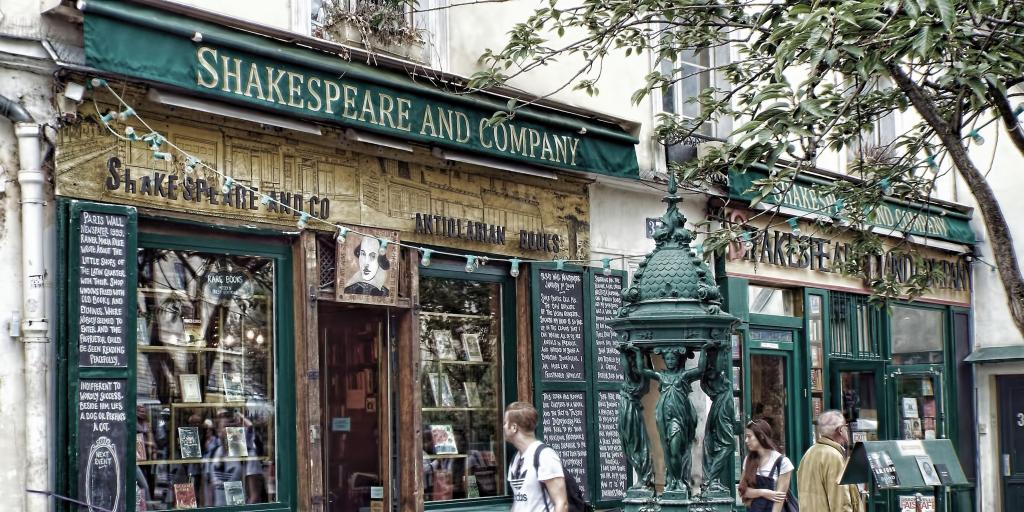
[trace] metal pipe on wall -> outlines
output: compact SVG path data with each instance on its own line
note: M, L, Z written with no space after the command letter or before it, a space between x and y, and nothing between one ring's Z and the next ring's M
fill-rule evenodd
M26 454L25 483L27 489L45 490L50 488L49 441L50 426L48 420L50 406L48 400L49 376L47 299L45 291L45 280L47 273L45 266L45 175L41 167L41 153L40 148L41 126L33 120L23 106L11 99L0 95L0 113L13 122L18 143L19 169L17 175L21 193L22 293L22 322L20 327L21 339L24 344L24 373L26 420L24 441ZM26 512L44 512L49 510L49 498L31 494L26 503Z

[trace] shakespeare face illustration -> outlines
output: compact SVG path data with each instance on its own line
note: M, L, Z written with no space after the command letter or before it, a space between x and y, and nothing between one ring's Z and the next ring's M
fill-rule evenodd
M380 251L380 242L377 238L364 237L361 242L357 255L359 264L359 270L361 277L364 281L372 281L380 269L378 258Z
M347 281L345 291L346 293L377 296L389 296L389 291L385 284L388 278L388 272L390 265L386 251L382 248L380 239L365 235L351 253L355 258L355 269Z

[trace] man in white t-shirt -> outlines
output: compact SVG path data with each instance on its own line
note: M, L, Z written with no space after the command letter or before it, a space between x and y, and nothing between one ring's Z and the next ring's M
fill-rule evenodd
M539 463L535 469L534 464L536 451L542 444L535 436L534 432L538 423L538 412L531 404L524 402L514 402L507 407L504 416L503 430L505 439L518 450L509 469L507 479L513 491L513 501L511 512L568 512L568 501L563 470L560 460L554 449L548 448L541 451Z

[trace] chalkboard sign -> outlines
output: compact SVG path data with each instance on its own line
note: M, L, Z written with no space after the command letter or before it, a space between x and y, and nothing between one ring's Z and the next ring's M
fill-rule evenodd
M127 429L127 379L83 379L79 381L78 406L78 498L85 503L116 512L121 512L126 509L124 492L126 483L127 459L126 445Z
M598 450L599 459L598 464L599 473L598 478L599 499L604 502L623 499L627 485L628 471L626 458L621 445L618 428L619 393L611 391L601 391L598 395L597 407L598 411L597 426Z
M79 367L125 367L127 363L127 342L129 330L129 289L134 287L134 283L128 283L129 274L128 263L135 264L128 254L129 218L125 215L81 210L77 225L79 258L78 265L78 309L75 313L78 320Z
M623 381L623 371L619 352L616 348L617 337L614 331L607 325L607 321L616 317L622 304L621 291L623 287L623 277L618 275L606 276L594 272L593 277L593 300L595 316L594 321L596 353L596 376L598 381L619 382Z
M543 439L545 443L555 449L561 458L563 469L575 477L586 498L588 486L586 427L586 419L585 392L543 392L541 401L542 413Z
M540 358L541 367L540 378L545 381L580 382L585 381L584 344L584 324L583 273L549 270L539 270L539 309L537 313L539 326Z

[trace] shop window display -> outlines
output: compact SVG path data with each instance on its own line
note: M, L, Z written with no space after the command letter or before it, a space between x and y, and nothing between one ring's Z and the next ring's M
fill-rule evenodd
M825 389L824 372L824 346L823 297L819 295L809 295L807 300L808 308L807 316L808 322L808 328L807 332L808 342L810 377L811 406L812 420L816 421L818 417L824 410L824 393Z
M899 439L910 440L933 439L940 438L937 421L940 405L937 400L936 391L936 378L931 375L900 375L895 378L900 421L899 428Z
M505 445L501 428L502 419L501 302L500 298L501 286L497 284L453 279L423 278L420 282L420 299L421 339L424 499L429 502L500 496L506 493L503 475Z
M137 395L136 482L139 503L144 501L146 510L214 507L276 502L275 448L276 412L274 373L274 264L272 259L173 250L140 249L138 255Z

